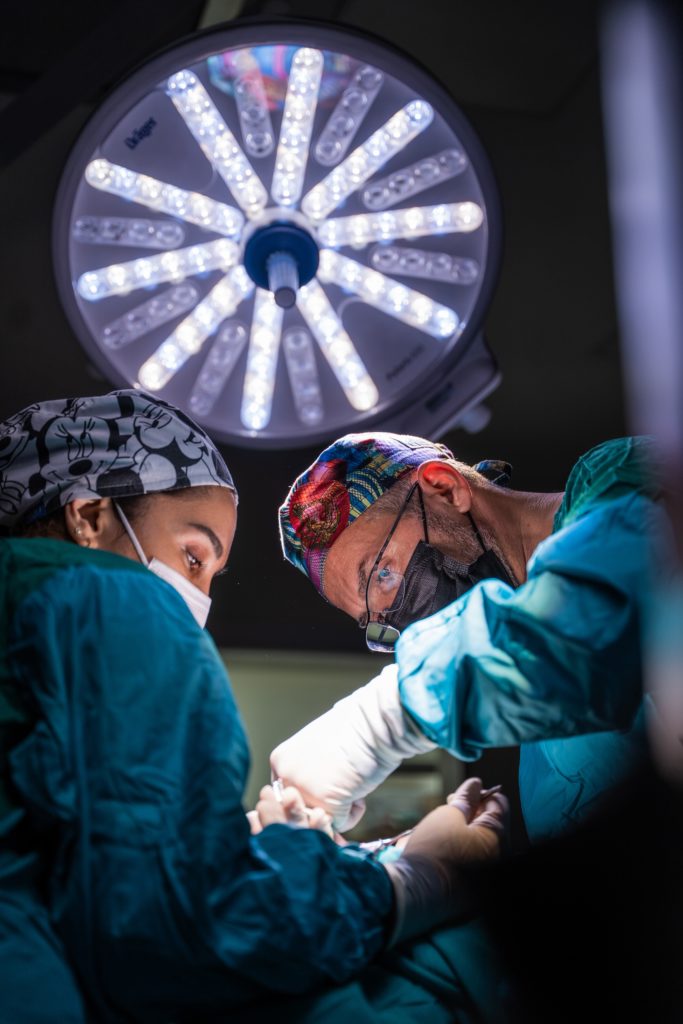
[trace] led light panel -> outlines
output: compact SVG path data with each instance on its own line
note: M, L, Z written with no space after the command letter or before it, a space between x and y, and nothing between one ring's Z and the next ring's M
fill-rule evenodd
M126 294L134 289L152 287L163 282L178 280L220 268L226 270L237 263L239 251L234 243L225 238L216 241L109 266L85 273L78 280L76 287L79 294L86 300L93 301L109 296Z
M107 348L116 349L146 335L196 306L199 299L198 289L193 284L183 283L151 298L134 307L121 316L107 323L102 330L102 341Z
M447 338L453 335L459 326L459 320L454 310L435 302L424 294L396 282L391 278L356 261L329 250L323 250L320 254L319 279L325 282L330 282L361 297L365 301L386 313L436 338Z
M241 416L243 425L250 430L259 430L264 428L270 420L280 342L283 311L275 302L271 293L258 289L255 299L242 401Z
M450 179L463 172L468 164L465 156L459 149L449 149L437 154L421 159L383 178L374 181L363 193L363 204L372 211L385 209Z
M323 63L322 54L317 50L302 48L294 53L284 104L280 134L271 191L274 202L285 207L293 207L300 198L306 166L313 123L315 116Z
M151 391L158 391L166 385L190 357L200 352L205 341L217 328L227 316L231 315L254 288L242 267L238 267L225 276L177 327L149 359L144 362L138 371L138 379L141 386Z
M304 318L353 408L360 411L367 411L377 404L379 393L356 348L319 284L314 280L299 290L298 304Z
M154 220L130 217L113 217L92 216L78 218L73 225L73 238L79 242L89 244L124 246L136 248L171 249L181 246L185 238L185 231L182 225L170 220Z
M321 164L327 166L335 165L343 158L361 126L381 88L383 81L383 73L372 67L367 65L360 68L353 77L350 84L343 92L335 108L322 131L315 148L315 158Z
M231 320L226 322L220 330L211 346L190 394L189 405L192 414L200 418L209 414L212 410L218 397L235 366L245 346L248 335L246 327L238 321Z
M452 256L448 253L389 245L377 245L371 251L370 258L372 267L386 274L414 277L437 281L444 281L462 285L472 285L479 276L479 265L475 260Z
M319 424L324 418L324 402L316 362L314 341L308 331L300 327L292 327L283 336L283 348L290 382L298 416L302 423L308 426Z
M420 100L413 100L395 114L365 142L356 149L305 196L302 202L302 210L316 223L322 220L354 192L389 160L406 147L419 134L429 127L433 119L433 110L429 104Z
M85 168L85 181L94 188L114 194L121 198L180 218L210 231L229 236L235 236L240 233L245 219L240 212L224 203L218 203L204 195L186 190L149 176L137 173L123 166L115 165L104 159L95 159Z
M330 218L318 228L318 238L323 245L335 247L349 245L360 248L378 240L410 239L445 233L473 231L482 225L483 212L477 204L467 202L429 207L417 207L376 214L362 214L344 218Z
M207 158L226 184L235 199L249 217L253 217L259 214L267 203L268 195L260 179L255 173L251 164L206 91L196 76L188 70L182 70L168 79L167 86L168 95Z
M274 134L263 79L258 61L249 49L238 51L232 56L237 73L234 83L234 94L240 121L243 141L247 152L253 157L262 158L270 154L274 147Z

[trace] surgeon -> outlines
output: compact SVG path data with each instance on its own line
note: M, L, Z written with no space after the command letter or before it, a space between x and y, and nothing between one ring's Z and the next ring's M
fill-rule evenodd
M486 748L521 745L520 792L526 827L532 840L561 833L589 815L609 790L637 766L645 750L640 638L643 607L650 583L650 537L668 528L653 475L651 442L642 438L617 439L601 444L577 460L561 493L516 492L509 487L510 467L503 463L462 464L446 447L412 435L348 434L329 446L294 483L279 513L284 556L306 575L325 599L358 621L371 649L395 654L395 663L277 748L272 755L272 769L333 815L337 828L349 828L364 811L364 798L406 758L439 746L465 761L475 761Z
M103 396L33 403L0 426L0 622L0 1020L9 1024L226 1020L226 1010L271 993L300 993L354 976L382 949L430 928L459 910L458 868L462 863L497 853L505 802L470 782L417 826L399 860L386 866L357 846L340 847L304 813L293 814L299 795L287 789L279 802L270 786L261 795L253 836L241 803L248 767L247 743L222 662L205 628L212 581L226 566L236 526L237 496L228 468L207 435L176 408L136 390L119 390Z

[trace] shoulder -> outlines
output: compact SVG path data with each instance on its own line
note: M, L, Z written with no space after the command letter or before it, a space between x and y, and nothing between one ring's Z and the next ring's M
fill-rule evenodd
M528 563L527 572L529 581L547 572L558 573L572 581L591 580L618 589L625 589L633 596L643 591L643 581L651 572L652 547L649 539L665 528L665 510L650 495L635 487L616 487L582 503L574 515L569 515L534 551Z
M9 625L22 613L26 606L42 606L47 615L64 606L88 605L92 598L92 591L103 587L103 581L118 569L126 570L128 560L108 553L83 549L61 540L11 538L0 540L0 618ZM142 575L145 569L130 562L129 577Z
M156 599L164 601L163 590L154 585L159 582L146 568L131 560L109 552L81 548L58 540L29 539L5 541L5 561L11 583L24 600L34 599L54 608L88 606L99 600L107 600L113 610L120 601L130 603L131 595L147 604Z
M656 450L653 438L636 436L611 439L596 446L580 457L572 469L567 480L564 499L555 519L555 530L560 529L599 503L618 499L629 493L641 493L656 496Z
M63 542L23 541L15 545L10 575L20 582L13 610L16 623L35 628L52 623L67 630L72 625L84 635L96 636L101 649L133 652L140 659L163 651L164 660L177 656L179 650L204 646L205 632L199 628L181 596L167 583L136 562L110 553L73 548Z
M572 472L582 468L589 469L593 472L599 472L607 466L613 469L632 466L641 467L654 460L656 447L654 438L646 436L626 436L611 439L604 441L590 449L579 458Z
M83 555L57 565L15 605L10 624L14 655L24 663L42 664L50 676L79 678L103 690L115 691L118 704L144 699L171 704L216 701L232 712L234 704L224 663L209 634L198 626L184 601L172 587L145 568L125 558L84 551Z

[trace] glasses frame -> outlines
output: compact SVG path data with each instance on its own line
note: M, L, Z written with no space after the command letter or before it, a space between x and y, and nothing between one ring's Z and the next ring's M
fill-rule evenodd
M394 646L400 635L400 631L394 626L382 624L381 619L371 619L371 614L369 606L369 589L371 581L392 538L416 490L419 498L422 516L425 543L429 544L429 539L426 512L421 489L417 479L411 487L383 543L368 575L365 591L366 618L365 629L366 644L369 650L380 653L393 653ZM368 634L372 625L385 626L377 640Z

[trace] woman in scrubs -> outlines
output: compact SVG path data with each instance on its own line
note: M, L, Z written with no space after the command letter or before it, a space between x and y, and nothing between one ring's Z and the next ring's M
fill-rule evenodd
M0 425L0 710L0 1020L8 1023L202 1020L273 992L298 993L355 976L389 941L412 935L446 918L457 897L452 868L462 860L496 853L504 805L499 796L481 802L476 781L453 807L441 807L415 830L413 851L386 868L368 851L336 845L322 829L293 827L285 813L273 813L270 791L261 807L263 830L252 836L241 802L249 764L246 739L220 656L205 629L211 582L227 563L236 525L237 493L224 460L206 434L178 409L136 390L119 390L103 396L35 403Z

